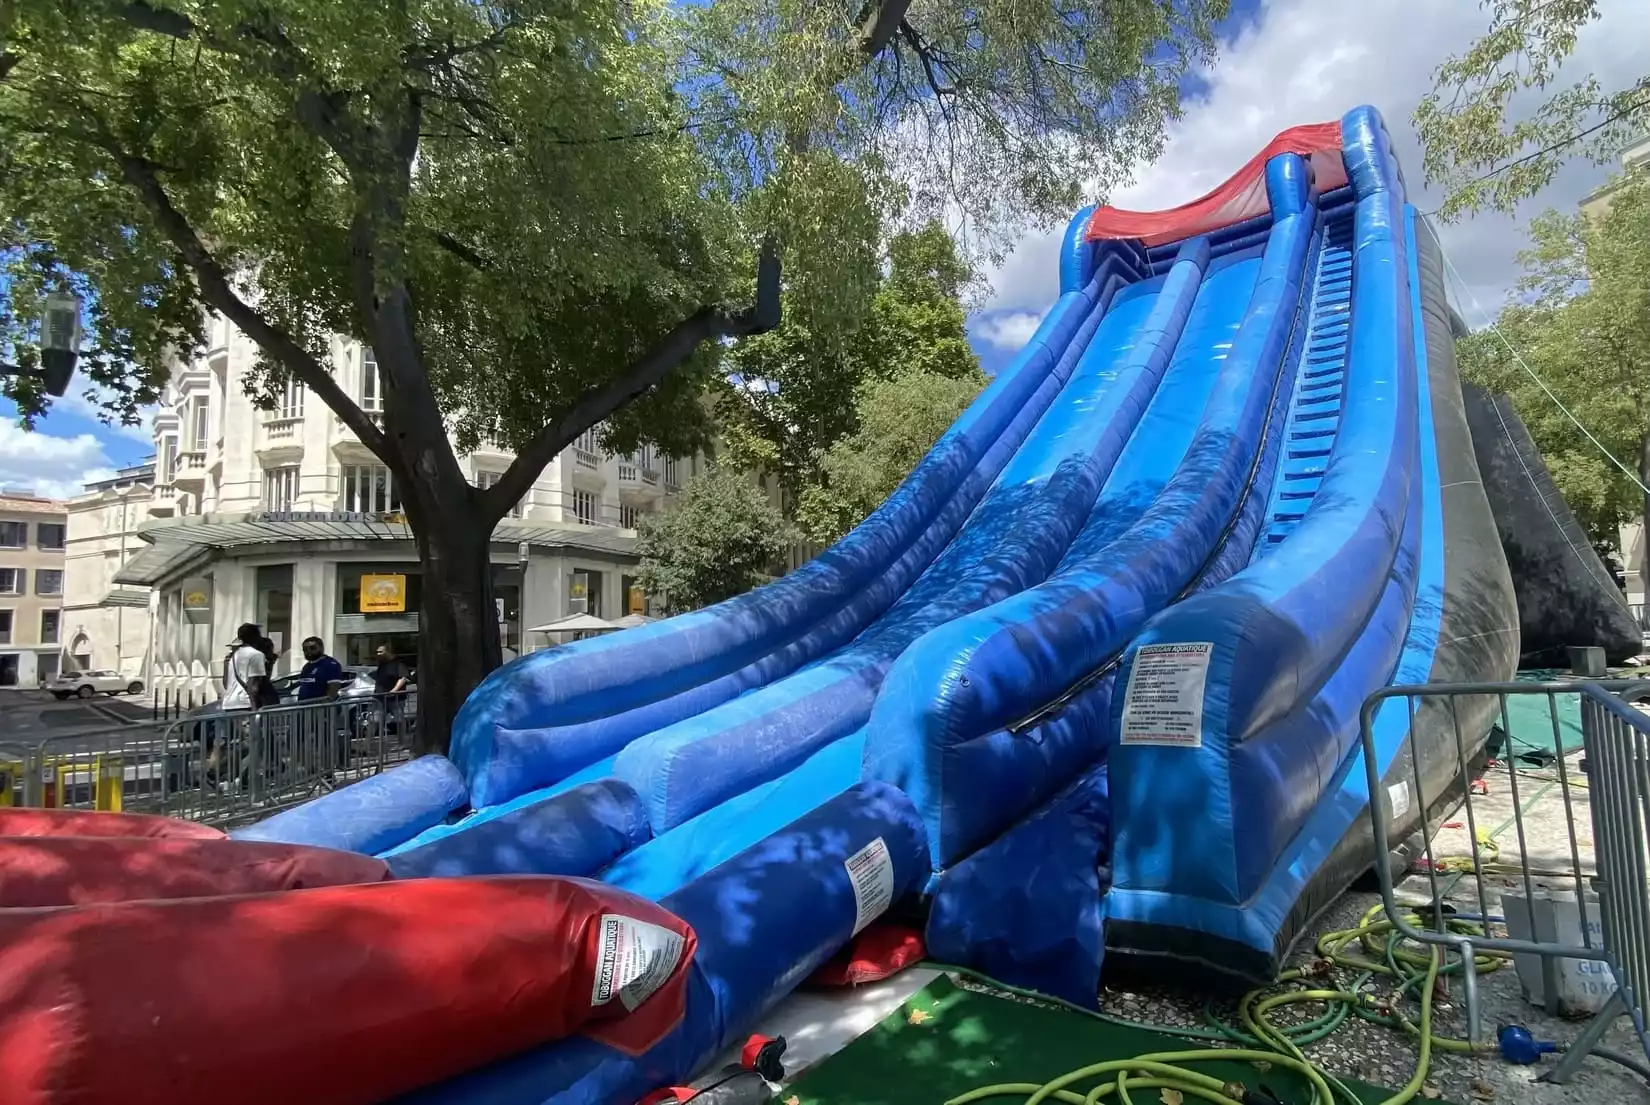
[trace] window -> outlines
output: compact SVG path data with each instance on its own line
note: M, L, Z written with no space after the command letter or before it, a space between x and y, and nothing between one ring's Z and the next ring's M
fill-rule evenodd
M638 520L645 512L642 508L629 504L620 504L620 527L628 529L637 529Z
M56 596L62 594L63 571L59 569L36 569L35 574L35 594L39 596Z
M0 568L0 594L13 595L22 594L25 584L26 570L17 568Z
M476 472L475 481L475 486L482 489L490 488L497 484L502 474L496 471L482 470ZM505 517L520 518L523 514L523 503L518 500L506 513Z
M61 523L39 523L36 528L38 547L43 550L61 550L65 548L66 536L66 525Z
M196 398L191 405L191 451L198 452L204 452L207 447L209 423L209 408L207 403L204 399Z
M305 387L300 381L289 377L279 397L274 417L281 419L294 419L303 417Z
M295 465L266 469L264 473L264 506L267 511L292 511L297 498L299 485L299 468Z
M165 486L173 483L175 476L176 442L171 436L162 438L160 445L157 475L159 484Z
M61 612L57 610L46 610L41 612L40 643L45 644L55 644L59 642Z
M10 610L0 610L0 644L11 644L14 612Z
M373 514L399 511L401 501L392 481L389 468L379 465L350 465L343 469L343 493L340 505L341 511Z
M679 486L679 464L678 459L673 457L664 459L664 475L666 483L672 486Z
M366 412L380 412L384 409L381 382L374 352L371 348L363 347L361 354L360 390L359 398L361 409Z
M598 427L592 427L584 431L575 442L576 448L591 453L598 453Z
M0 547L21 549L27 546L27 524L23 522L11 521L0 521Z
M575 519L580 523L588 525L595 525L597 516L597 497L595 493L584 490L574 490L572 494Z

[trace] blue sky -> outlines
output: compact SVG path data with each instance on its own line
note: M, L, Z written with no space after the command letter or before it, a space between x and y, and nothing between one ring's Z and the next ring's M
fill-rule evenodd
M1173 206L1213 188L1287 126L1337 118L1353 105L1373 102L1384 114L1401 163L1407 166L1411 198L1423 211L1437 203L1419 177L1420 152L1408 117L1431 84L1430 72L1446 55L1464 50L1488 27L1488 15L1475 0L1362 0L1355 6L1327 4L1320 0L1237 0L1221 29L1220 55L1214 67L1183 83L1184 117L1169 128L1165 150L1154 164L1138 166L1133 181L1106 199L1122 207L1150 210ZM101 425L91 404L78 395L60 402L32 435L16 428L14 406L0 399L0 486L33 486L43 494L64 495L152 452L144 431ZM1574 163L1515 217L1483 216L1439 230L1445 249L1466 283L1454 293L1469 324L1480 325L1497 309L1517 274L1516 256L1528 218L1547 206L1572 207L1608 174L1605 168ZM1057 256L1062 226L1026 234L1018 248L989 277L993 289L970 320L970 339L988 371L998 371L1021 348L1057 294ZM1584 29L1563 79L1594 72L1606 87L1621 87L1642 73L1642 0L1602 0L1602 19Z

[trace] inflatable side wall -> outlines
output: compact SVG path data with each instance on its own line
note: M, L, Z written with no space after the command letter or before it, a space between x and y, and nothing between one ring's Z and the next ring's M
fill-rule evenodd
M1567 505L1509 397L1491 395L1475 385L1465 385L1466 411L1478 460L1511 575L1521 621L1522 667L1569 667L1568 646L1603 647L1610 663L1623 663L1643 650L1641 634L1623 593L1595 551L1588 536Z

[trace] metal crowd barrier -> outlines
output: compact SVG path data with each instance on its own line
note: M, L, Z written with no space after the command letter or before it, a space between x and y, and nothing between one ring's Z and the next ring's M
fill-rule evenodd
M1419 822L1406 846L1427 884L1427 903L1401 903L1392 863L1375 863L1385 913L1402 937L1458 953L1469 1041L1483 1043L1478 980L1482 957L1514 961L1527 996L1556 1014L1591 1013L1593 1020L1544 1080L1566 1083L1623 1013L1629 1015L1647 1058L1650 1054L1644 1002L1650 991L1650 716L1634 704L1650 697L1650 683L1638 681L1539 682L1394 686L1371 695L1362 708L1361 732L1377 858L1394 854L1394 822ZM1401 700L1408 712L1407 744L1397 762L1408 764L1407 780L1381 780L1376 772L1375 718L1389 700ZM1416 744L1417 720L1425 731L1443 736L1431 749ZM1578 817L1591 834L1577 831Z
M168 721L54 736L37 742L0 744L0 804L153 813L224 826L241 825L410 759L416 732L416 704L405 693L333 699L250 711L199 713Z

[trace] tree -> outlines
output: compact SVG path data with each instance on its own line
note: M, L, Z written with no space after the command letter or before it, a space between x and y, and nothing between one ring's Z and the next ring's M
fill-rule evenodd
M1449 56L1434 73L1434 87L1413 114L1423 147L1423 167L1428 180L1443 183L1448 193L1439 213L1448 220L1485 207L1510 212L1516 203L1544 188L1567 158L1579 154L1599 163L1613 160L1628 138L1650 121L1650 72L1621 88L1604 88L1594 75L1549 92L1582 27L1600 17L1599 0L1489 0L1491 27L1465 54ZM1529 117L1513 121L1512 102L1531 90L1539 90L1547 96Z
M1622 182L1605 214L1596 217L1548 211L1531 222L1531 246L1519 255L1526 273L1518 286L1523 299L1504 310L1493 330L1479 331L1458 343L1465 377L1485 387L1510 394L1564 496L1595 541L1615 542L1617 525L1637 515L1650 516L1650 498L1604 455L1604 449L1635 472L1639 482L1650 487L1650 298L1650 178L1642 174ZM1591 441L1560 408L1555 395L1604 446ZM1514 349L1541 382L1519 365Z
M703 394L726 344L777 325L781 276L794 319L823 340L853 329L869 307L885 219L954 212L984 249L999 248L1022 225L1065 217L1085 181L1103 190L1158 148L1186 69L1207 60L1226 0L1076 0L1060 5L992 0L962 8L913 0L723 0L711 5L575 0L360 0L9 0L0 9L0 228L2 345L23 362L38 338L26 323L44 290L73 284L90 304L87 374L113 391L112 418L153 396L173 359L200 351L205 313L224 315L263 351L249 388L268 397L292 380L307 386L389 469L400 488L422 570L420 740L441 749L461 700L502 657L492 618L488 535L554 456L598 423L607 448L623 453L644 440L677 455L704 441ZM364 413L333 377L325 353L332 333L371 345L383 383L382 424ZM493 487L470 487L458 459L487 435L518 454ZM43 410L45 396L12 382L26 418Z
M804 536L819 545L834 542L881 504L896 488L987 383L977 365L965 374L942 374L915 367L888 378L873 378L863 383L855 406L859 427L834 445L822 458L818 476L801 489L796 514Z
M770 570L800 537L754 479L725 466L713 466L685 486L680 501L669 511L640 519L638 546L642 559L638 581L647 593L658 597L670 614L692 610L740 594L765 581Z
M979 376L978 360L968 343L963 295L974 277L942 223L933 220L917 228L893 233L886 250L885 271L865 316L852 331L829 336L817 335L792 312L778 329L739 343L727 356L730 374L717 406L726 461L733 467L772 474L793 496L822 477L820 466L828 452L861 426L860 392L866 383L909 373L972 380Z

